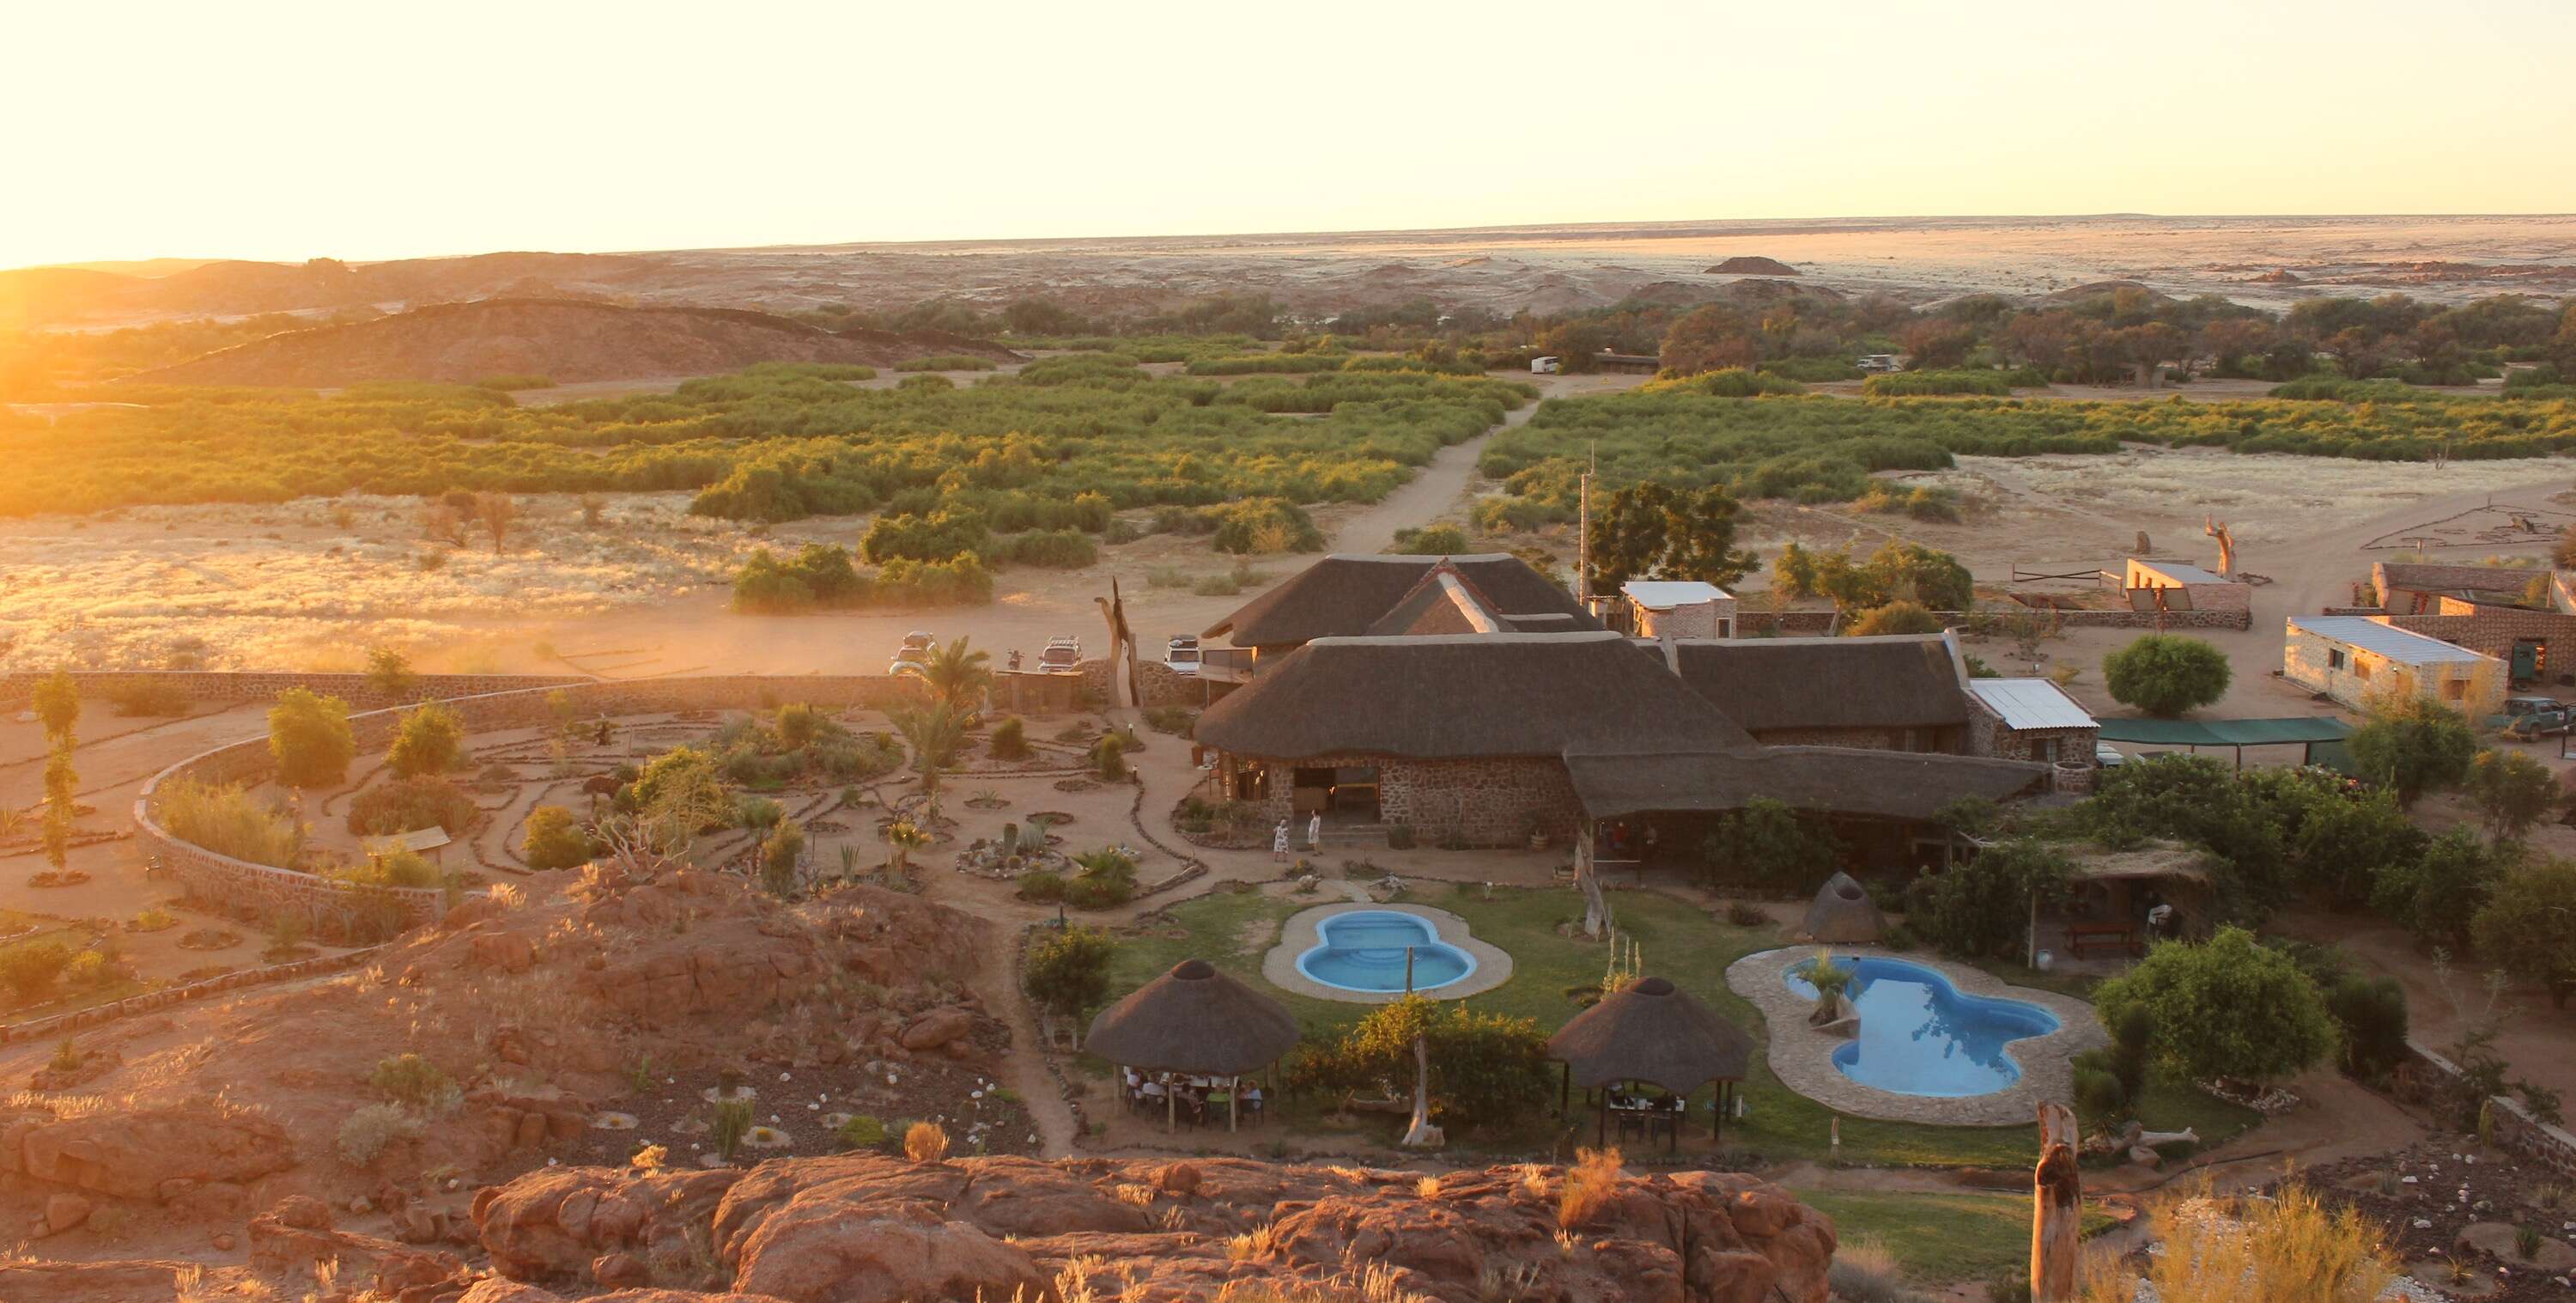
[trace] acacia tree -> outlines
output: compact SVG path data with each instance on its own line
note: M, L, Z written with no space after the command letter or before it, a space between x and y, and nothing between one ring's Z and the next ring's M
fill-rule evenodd
M2476 733L2461 713L2437 701L2410 694L2387 694L2372 704L2369 720L2347 740L2347 748L2362 775L2393 788L2401 805L2409 805L2426 791L2453 786L2466 779L2480 747Z
M2227 691L2233 673L2223 653L2205 640L2150 633L2105 656L2103 663L2106 687L2115 700L2157 716L2174 716L2218 701Z
M2554 1007L2564 1009L2571 994L2576 994L2576 861L2550 858L2525 863L2503 874L2487 903L2475 915L2470 926L2478 951L2490 964L2509 964L2524 977L2544 983Z
M1692 493L1649 481L1618 490L1592 520L1589 541L1593 591L1613 591L1632 578L1695 580L1722 586L1736 582L1756 568L1756 556L1733 547L1740 506L1724 487L1714 485Z
M496 555L502 551L519 515L517 501L506 493L487 493L475 494L472 500L472 514L475 521L487 534Z
M2521 753L2485 750L2472 759L2464 784L2469 797L2481 812L2488 835L2499 840L2518 840L2545 815L2558 796L2557 778L2546 765Z
M1109 989L1109 964L1115 952L1115 942L1101 929L1076 926L1052 930L1041 929L1028 948L1023 977L1026 992L1044 1011L1055 1017L1075 1018L1106 1001Z
M2143 1009L2151 1023L2150 1052L2171 1070L2197 1081L2218 1078L2263 1081L2291 1076L2323 1060L2336 1044L2336 1031L2317 983L2285 953L2262 946L2244 929L2227 926L2203 944L2161 943L2129 972L2096 988L2096 1008L2105 1025L2116 1025L2134 1009Z

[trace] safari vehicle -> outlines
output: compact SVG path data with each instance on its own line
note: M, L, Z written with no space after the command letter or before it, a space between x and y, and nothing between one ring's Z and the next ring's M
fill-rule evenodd
M1069 636L1051 637L1040 654L1038 664L1040 672L1054 674L1074 674L1079 672L1082 657L1079 639Z
M2576 722L2576 712L2552 702L2549 708L2536 709L2521 713L2514 713L2503 731L2505 736L2517 740L2534 740L2541 737L2569 733L2572 722Z
M907 634L893 657L889 670L889 676L922 675L935 646L934 634L917 630Z
M1198 637L1188 635L1175 635L1170 638L1167 645L1166 664L1174 673L1194 676L1199 672L1201 660Z

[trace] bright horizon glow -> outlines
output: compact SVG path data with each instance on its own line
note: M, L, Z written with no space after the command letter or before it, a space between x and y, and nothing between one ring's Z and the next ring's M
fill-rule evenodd
M2576 98L2564 94L2565 5L2554 0L2473 0L2438 11L2381 0L2285 0L2254 7L2200 0L2117 7L2006 0L1951 7L1868 0L1827 7L1478 5L1456 15L1401 5L1313 4L1286 11L1181 4L904 6L739 3L719 8L537 4L184 6L110 1L14 14L18 53L0 96L13 132L0 267L170 257L375 260L512 250L617 251L914 241L1389 230L1723 219L2145 213L2174 215L2509 214L2576 211Z

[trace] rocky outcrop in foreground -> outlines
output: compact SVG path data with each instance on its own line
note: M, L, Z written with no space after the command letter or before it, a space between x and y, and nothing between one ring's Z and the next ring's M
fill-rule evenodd
M1835 1236L1830 1222L1777 1187L1748 1176L1698 1172L1616 1179L1590 1213L1561 1228L1562 1169L1529 1165L1442 1174L1222 1160L1166 1163L988 1158L933 1164L855 1155L769 1162L753 1169L643 1174L598 1167L532 1172L477 1198L473 1214L499 1280L477 1284L472 1303L544 1303L549 1283L576 1294L669 1289L693 1303L718 1290L793 1303L871 1303L947 1299L1055 1298L1086 1280L1098 1296L1145 1303L1213 1298L1229 1284L1349 1281L1374 1266L1394 1287L1451 1303L1475 1303L1502 1288L1517 1298L1624 1299L1639 1303L1823 1303Z

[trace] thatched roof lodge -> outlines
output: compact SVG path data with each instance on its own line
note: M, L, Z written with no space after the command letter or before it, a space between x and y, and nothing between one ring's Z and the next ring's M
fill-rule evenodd
M1548 1056L1564 1064L1564 1082L1587 1092L1635 1083L1653 1085L1675 1096L1687 1096L1710 1081L1722 1084L1714 1116L1723 1117L1724 1084L1742 1081L1748 1070L1754 1045L1747 1034L1663 977L1650 976L1605 997L1570 1021L1547 1041ZM1596 1127L1606 1129L1606 1109L1596 1109Z
M1659 828L1665 846L1696 846L1709 821L1765 797L1832 820L1860 863L1934 862L1948 835L1930 826L1934 811L1964 796L2000 801L2047 793L2053 767L2009 757L2013 730L1977 707L1955 637L1635 640L1594 626L1569 595L1511 556L1375 558L1328 557L1209 629L1257 655L1239 681L1197 720L1195 740L1217 753L1213 783L1226 798L1261 804L1269 820L1321 813L1341 825L1409 827L1422 837L1490 844L1579 837L1621 823Z

